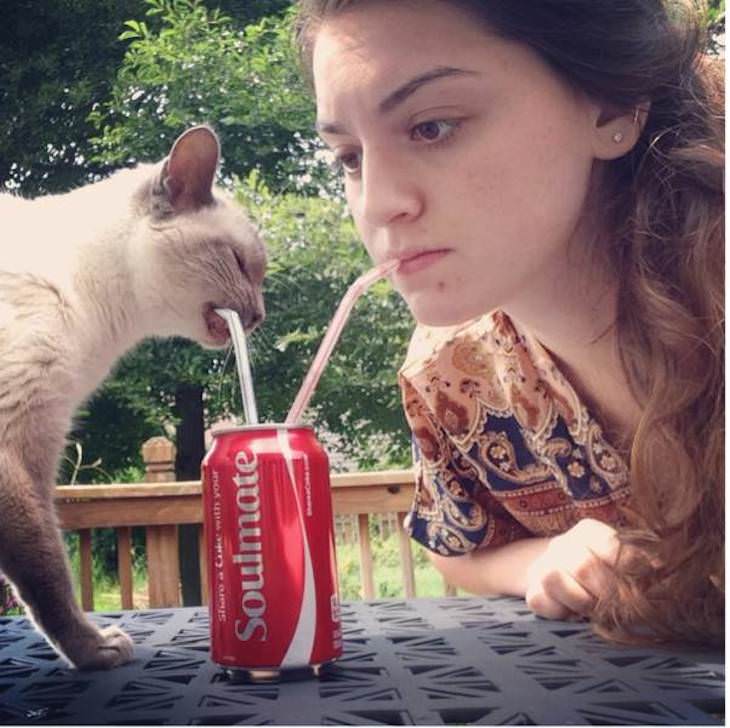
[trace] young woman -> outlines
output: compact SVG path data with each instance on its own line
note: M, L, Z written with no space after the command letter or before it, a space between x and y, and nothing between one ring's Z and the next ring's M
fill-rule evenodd
M450 583L474 592L520 595L537 614L552 618L590 617L602 633L617 639L719 640L724 630L723 273L722 74L702 52L700 25L688 2L652 0L300 0L297 39L315 91L319 131L343 173L347 203L373 261L401 260L392 280L419 322L400 376L405 412L421 454L416 497L406 525Z

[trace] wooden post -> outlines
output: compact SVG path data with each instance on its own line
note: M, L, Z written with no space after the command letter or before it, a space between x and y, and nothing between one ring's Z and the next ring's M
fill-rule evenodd
M148 577L148 593L151 607L180 606L180 570L178 552L177 526L155 526L146 528L146 542ZM175 482L175 463L176 449L173 443L165 437L158 436L149 439L142 446L142 456L145 463L145 482Z
M132 557L132 534L131 527L120 527L116 529L117 539L118 563L118 572L120 584L121 600L121 606L123 610L133 609L133 580Z
M416 593L415 584L415 579L413 558L409 536L406 532L403 526L403 521L407 514L406 512L398 512L398 526L399 546L404 582L404 592L406 598L414 598Z
M176 449L175 468L175 481L193 481L201 479L201 463L205 455L204 418L204 391L202 385L179 382L175 389L175 401L174 410L178 419L175 438ZM179 556L182 606L196 606L202 603L202 594L199 555L199 536L201 529L198 524L181 524L178 529Z
M149 439L142 444L142 457L145 464L145 482L175 482L175 465L176 449L173 443L163 436L157 436Z
M82 608L86 611L93 611L94 607L93 582L92 536L92 529L79 529L80 574L81 596Z
M443 580L444 586L444 592L445 596L457 596L457 588L450 583L444 578Z
M360 553L361 590L362 596L366 599L374 599L374 588L373 562L369 530L369 517L367 513L358 514L358 537Z
M148 569L148 590L150 607L155 608L177 607L181 605L180 592L180 579L178 555L178 536L177 525L160 525L158 526L147 526L146 531L147 561Z

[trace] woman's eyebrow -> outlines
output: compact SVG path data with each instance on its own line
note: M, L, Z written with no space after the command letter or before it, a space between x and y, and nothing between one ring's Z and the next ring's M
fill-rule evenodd
M393 110L424 85L445 77L471 75L480 75L477 71L470 70L454 67L437 67L418 75L406 82L390 93L378 104L378 110L382 113L387 113ZM320 133L341 134L346 134L346 131L342 125L336 122L329 122L319 119L315 124L315 130Z
M453 67L437 67L418 75L406 82L389 94L379 103L378 108L380 112L385 113L391 111L404 101L416 91L426 84L445 77L469 75L480 75L476 71Z

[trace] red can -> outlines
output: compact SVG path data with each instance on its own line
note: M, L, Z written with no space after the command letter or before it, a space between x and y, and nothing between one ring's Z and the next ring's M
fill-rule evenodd
M210 595L211 656L214 662L231 669L256 672L298 668L317 668L341 656L342 649L328 456L309 427L264 424L214 432L213 443L202 464L205 525Z

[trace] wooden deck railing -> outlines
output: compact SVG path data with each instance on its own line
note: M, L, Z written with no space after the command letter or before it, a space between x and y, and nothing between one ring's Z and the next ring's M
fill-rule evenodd
M76 486L59 486L56 491L56 504L61 528L79 533L81 597L83 609L94 610L92 570L92 529L113 528L116 532L122 609L133 609L132 548L131 527L145 527L149 607L180 606L180 577L178 547L178 525L202 523L202 499L200 482L148 482L137 484ZM411 471L402 470L332 474L334 514L353 514L357 516L362 598L375 597L374 569L368 521L373 514L398 513L398 535L405 597L415 596L415 576L410 540L401 523L413 499L414 481ZM162 481L170 479L174 457L171 443L163 438L155 438L142 446L149 480ZM199 528L199 544L202 601L207 604L207 577L203 530ZM454 591L445 584L445 593L450 594Z

